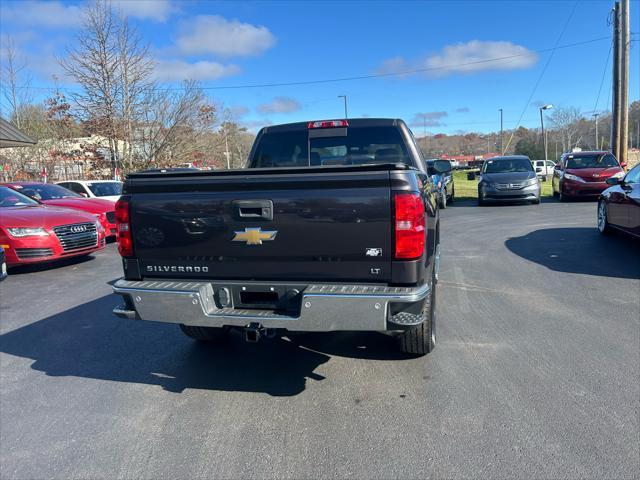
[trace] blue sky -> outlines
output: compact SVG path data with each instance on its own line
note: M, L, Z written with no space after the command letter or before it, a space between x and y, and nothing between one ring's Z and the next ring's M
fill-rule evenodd
M411 124L416 134L421 136L426 122L426 132L493 131L499 129L499 108L504 108L505 128L514 128L522 114L522 125L536 127L539 121L537 106L540 102L577 107L590 114L594 109L610 46L611 29L607 21L613 1L580 0L560 41L560 46L599 39L585 44L556 50L529 104L525 106L576 1L531 1L323 2L233 2L158 0L114 0L149 43L157 62L156 79L166 86L176 85L186 76L200 80L214 100L231 108L238 120L253 129L262 124L341 117L343 112L341 95L348 95L349 116L401 117ZM33 75L32 86L51 87L51 74L62 76L54 55L64 55L65 47L73 44L83 2L4 1L0 9L1 34L11 36ZM412 71L427 68L428 72L307 85L219 89L223 87L330 79ZM630 101L640 98L638 41L632 43ZM610 60L597 110L609 110ZM631 1L632 31L638 32L639 0ZM67 79L61 78L62 86L72 88Z

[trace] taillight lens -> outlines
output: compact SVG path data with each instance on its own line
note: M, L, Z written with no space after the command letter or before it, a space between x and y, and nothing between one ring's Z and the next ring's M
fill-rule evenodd
M128 197L121 197L116 203L115 209L116 231L119 252L122 257L134 257L133 244L131 232L130 217L129 201Z
M419 258L424 252L426 236L425 231L425 210L421 195L412 193L406 194L395 194L395 258L400 259L412 259Z

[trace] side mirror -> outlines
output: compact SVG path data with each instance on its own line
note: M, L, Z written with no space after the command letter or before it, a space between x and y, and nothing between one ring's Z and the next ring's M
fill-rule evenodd
M83 197L88 198L88 194L83 192L78 194L81 195Z
M448 160L435 160L433 166L434 170L438 173L442 174L451 172L452 169L451 164Z
M617 185L621 183L622 183L622 179L621 179L617 177L610 177L605 180L606 184L611 185Z
M544 170L540 167L537 167L536 170L537 173L539 173L543 171Z
M561 169L561 165L559 164L557 164L553 166L554 170L559 170Z
M627 162L620 162L620 164L621 168L625 169L627 166Z

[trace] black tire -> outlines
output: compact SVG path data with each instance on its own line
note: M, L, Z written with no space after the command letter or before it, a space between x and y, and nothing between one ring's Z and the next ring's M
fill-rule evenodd
M562 193L562 184L559 185L559 190L557 196L559 201L561 202L565 202L568 200L567 196Z
M189 337L202 342L219 342L225 339L228 335L229 331L225 328L207 327L193 326L181 324L179 326L182 332Z
M536 205L540 204L541 200L540 201L540 197L536 198L536 199L532 201L532 204Z
M403 332L397 337L400 351L407 354L422 356L428 354L435 348L436 320L435 308L436 306L436 293L435 268L432 274L431 287L430 293L425 300L423 308L423 315L425 319L421 324L409 328Z
M603 199L598 202L597 217L597 225L599 232L603 235L610 235L613 231L608 221L608 216L607 211L606 204Z
M478 206L484 206L486 203L479 195L478 198Z
M444 189L440 196L440 203L439 207L442 209L446 209L447 207L447 193L446 189Z
M452 191L450 196L449 203L453 203L455 199L455 187L452 187Z

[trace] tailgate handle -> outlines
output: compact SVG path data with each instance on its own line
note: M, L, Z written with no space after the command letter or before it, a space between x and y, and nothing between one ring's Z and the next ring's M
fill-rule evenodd
M233 201L234 211L239 218L248 219L256 219L273 220L273 202L270 200L238 200Z

